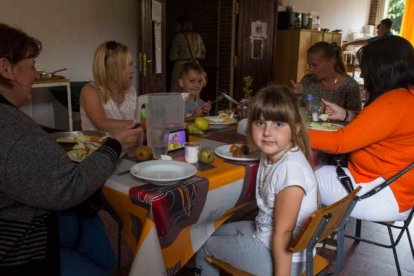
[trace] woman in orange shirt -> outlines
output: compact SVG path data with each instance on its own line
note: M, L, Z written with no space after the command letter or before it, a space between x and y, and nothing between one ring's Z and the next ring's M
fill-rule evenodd
M361 69L368 95L367 103L362 111L358 115L335 104L326 101L326 112L332 120L351 121L347 126L336 132L328 132L313 130L309 130L312 148L330 153L349 153L348 168L343 168L346 174L351 178L354 188L361 185L362 189L358 195L364 194L395 174L414 161L414 51L412 45L406 40L397 36L387 36L365 46L358 53ZM360 219L378 221L389 221L405 219L414 204L414 170L411 170L390 185L374 195L358 202L351 216ZM322 205L328 205L345 196L347 192L338 179L335 166L323 166L316 171L320 189Z

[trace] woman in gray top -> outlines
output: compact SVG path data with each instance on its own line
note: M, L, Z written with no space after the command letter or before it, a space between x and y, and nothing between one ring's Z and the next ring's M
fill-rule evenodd
M35 59L41 51L41 43L23 32L7 25L0 23L0 155L0 275L60 275L56 211L66 210L78 205L103 185L112 172L121 153L136 144L142 129L125 129L115 134L104 143L102 147L93 153L81 163L73 163L59 145L30 118L18 109L31 99L31 84L40 77L35 68Z
M320 104L322 99L335 103L346 109L354 111L358 111L362 108L359 87L358 83L351 77L346 72L345 66L342 59L342 52L340 47L335 43L321 42L317 42L308 49L307 54L307 60L309 67L309 74L305 75L299 83L292 82L295 95L301 96L302 104L305 105L308 95L312 95L314 100Z

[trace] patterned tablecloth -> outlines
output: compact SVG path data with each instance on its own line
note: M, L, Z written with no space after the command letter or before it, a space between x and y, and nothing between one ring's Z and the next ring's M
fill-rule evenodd
M196 175L179 183L165 186L159 186L139 180L128 174L119 176L117 171L122 171L134 165L133 161L122 159L117 170L113 175L107 182L103 190L106 199L116 215L122 223L125 236L129 244L135 252L135 257L131 268L130 275L173 275L183 267L186 263L222 223L226 221L236 211L254 201L254 189L258 162L237 162L226 160L216 156L214 162L209 165L198 164ZM226 129L209 133L203 137L193 137L189 139L200 141L202 145L213 148L225 144L217 141L223 140L230 144L229 138L234 143L243 141L244 137L237 134L234 129ZM183 161L183 157L178 154L173 159Z

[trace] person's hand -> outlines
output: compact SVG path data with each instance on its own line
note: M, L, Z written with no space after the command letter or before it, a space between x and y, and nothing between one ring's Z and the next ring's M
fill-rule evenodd
M125 152L132 148L132 147L137 146L142 139L144 134L144 131L142 127L136 127L136 123L134 120L134 122L124 129L115 132L110 136L113 138L117 140L121 143L122 147L122 151Z
M208 114L211 109L211 101L207 101L209 102L204 102L204 103L194 110L193 116L199 116L203 115Z
M291 85L293 90L293 93L298 96L302 95L303 91L303 84L300 82L295 82L294 80L290 80Z
M203 114L208 114L210 111L212 107L211 105L211 101L207 101L206 103L205 101L201 107Z
M336 120L343 121L346 116L346 109L345 109L338 105L334 103L322 99L322 101L325 107L325 112L330 120Z

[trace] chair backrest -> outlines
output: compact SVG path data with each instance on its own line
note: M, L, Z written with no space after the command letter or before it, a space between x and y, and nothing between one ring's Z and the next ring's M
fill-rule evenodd
M345 197L338 201L330 205L315 211L310 215L302 231L291 244L290 249L293 252L298 252L302 251L308 247L320 225L323 220L327 219L327 223L323 231L319 236L319 240L323 240L330 234L338 229L343 221L346 219L350 212L350 208L353 207L353 202L356 198L356 195L361 188L362 187L358 187L355 190Z

